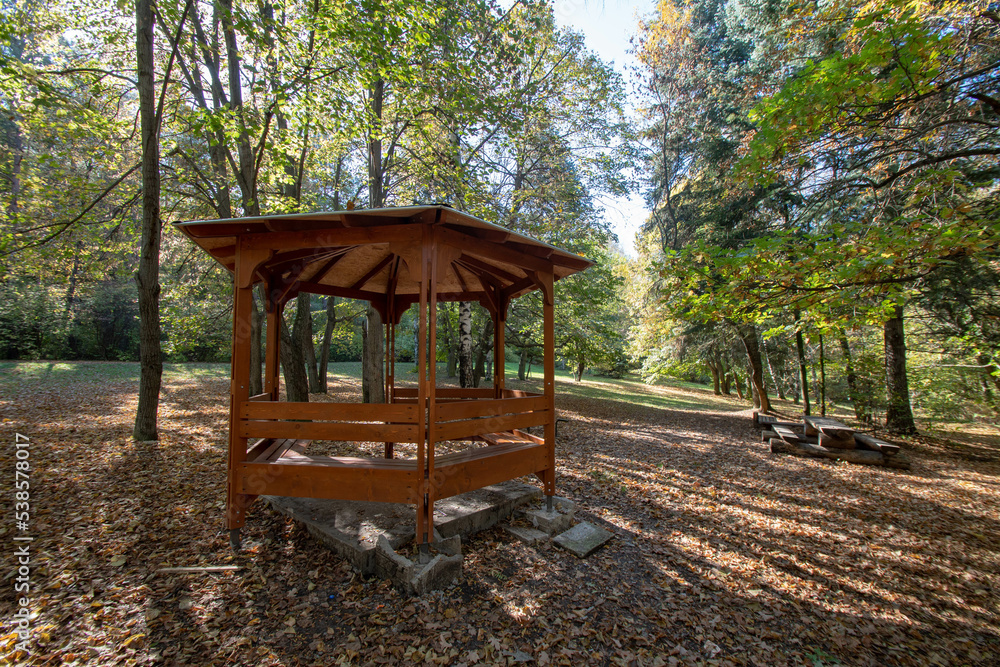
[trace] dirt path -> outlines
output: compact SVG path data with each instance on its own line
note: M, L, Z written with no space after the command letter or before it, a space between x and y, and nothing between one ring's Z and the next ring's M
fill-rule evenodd
M378 580L362 580L300 529L256 505L245 528L245 551L233 557L222 529L227 378L214 370L198 376L168 375L161 414L164 435L157 446L130 442L134 381L129 377L60 382L48 378L3 384L0 466L4 499L12 498L14 431L31 437L32 569L35 664L331 664L342 658L349 664L528 664L989 665L1000 663L1000 463L994 450L919 444L909 452L914 464L910 473L770 455L739 406L696 391L649 389L650 396L560 396L559 485L589 519L611 529L617 538L584 562L552 547L527 548L496 529L466 543L465 578L458 586L423 598L404 598ZM12 661L13 578L0 587L0 646ZM239 565L239 572L214 575L154 575L157 566ZM15 568L10 546L3 558L4 576ZM0 536L10 545L14 526L0 523Z

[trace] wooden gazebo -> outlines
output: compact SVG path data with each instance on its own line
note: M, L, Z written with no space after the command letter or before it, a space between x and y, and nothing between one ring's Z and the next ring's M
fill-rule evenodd
M260 495L413 503L416 507L416 539L422 550L432 541L434 501L528 474L538 475L550 500L555 491L555 439L553 281L591 266L588 260L441 205L184 222L176 226L234 274L234 320L226 522L235 548L251 501ZM279 318L284 305L300 291L366 300L380 312L386 325L386 404L279 402ZM470 389L437 387L435 365L426 361L436 359L436 304L443 301L479 301L494 317L495 369L493 387ZM509 302L534 289L543 291L544 392L540 394L504 388L504 329ZM395 331L403 312L418 303L417 387L395 387ZM249 395L251 315L254 285L267 284L264 394ZM310 440L385 442L385 458L307 456L303 451ZM435 444L446 441L469 442L470 449L435 456ZM416 458L394 458L393 443L416 443ZM544 425L544 437L533 436L524 429Z

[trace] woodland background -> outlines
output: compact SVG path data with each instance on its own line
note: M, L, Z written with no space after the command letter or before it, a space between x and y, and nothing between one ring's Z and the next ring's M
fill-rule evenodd
M255 1L8 3L0 14L0 359L143 360L142 405L156 405L163 362L228 360L231 331L231 277L172 228L173 221L315 210L443 203L594 259L597 266L558 285L557 314L559 363L577 376L639 374L650 382L667 376L712 383L715 393L736 393L766 410L772 396L792 399L808 413L848 407L859 421L907 434L919 418L995 423L1000 415L1000 225L997 190L1000 173L1000 19L993 4L940 2L800 3L772 0L668 0L637 26L635 48L643 67L627 82L587 49L580 35L557 29L548 2ZM286 386L302 394L325 392L327 361L360 361L367 350L381 350L382 326L356 301L303 295L286 310ZM492 370L490 318L473 303L440 308L440 362L464 384L476 384ZM644 191L650 211L632 258L622 253L595 199ZM507 325L508 361L519 362L522 379L540 345L538 304L529 297L515 302ZM415 343L405 317L397 349L405 363ZM140 440L156 436L155 421L135 427Z

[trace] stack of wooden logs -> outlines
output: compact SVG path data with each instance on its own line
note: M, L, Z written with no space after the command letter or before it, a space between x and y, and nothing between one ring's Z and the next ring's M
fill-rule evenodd
M877 465L900 469L910 469L910 461L903 455L899 454L900 446L863 433L860 433L836 420L823 417L805 417L803 423L782 421L770 415L762 415L754 412L755 425L762 430L761 441L770 444L771 452L818 458L826 458L867 465Z

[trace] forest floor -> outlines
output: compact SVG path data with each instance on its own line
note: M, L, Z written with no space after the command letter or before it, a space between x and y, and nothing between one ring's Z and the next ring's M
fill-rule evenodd
M616 538L585 561L551 546L528 547L496 528L464 543L465 570L457 586L418 598L404 597L378 578L363 579L289 520L256 503L248 516L242 553L233 554L223 527L228 365L169 365L164 377L159 444L137 444L130 441L138 373L136 364L4 363L0 365L0 471L3 506L0 602L0 661L21 664L181 664L214 665L404 664L727 665L1000 665L1000 438L968 436L961 442L922 436L903 445L914 465L910 472L772 455L753 429L747 404L692 385L650 386L635 382L588 379L580 385L559 381L558 473L559 492L579 503L578 516L613 531ZM16 535L30 534L31 655L15 654ZM15 431L30 438L30 528L23 534L14 525ZM156 574L160 566L238 566L223 574ZM359 382L349 375L336 375L330 388L341 401L357 395Z

